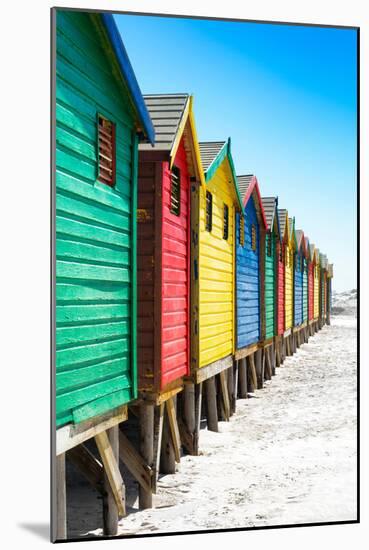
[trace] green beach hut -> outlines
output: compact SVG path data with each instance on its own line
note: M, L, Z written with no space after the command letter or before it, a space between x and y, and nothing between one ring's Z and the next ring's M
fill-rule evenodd
M132 68L112 15L58 9L55 13L56 34L55 173L56 196L55 200L56 222L55 229L56 273L56 427L88 420L127 403L137 396L136 351L136 201L138 140L154 141L154 130Z

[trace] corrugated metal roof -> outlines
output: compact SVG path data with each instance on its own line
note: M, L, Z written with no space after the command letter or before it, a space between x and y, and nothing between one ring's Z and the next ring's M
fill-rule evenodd
M267 223L269 228L271 228L273 223L274 215L277 202L277 198L275 197L262 197L262 202L266 218Z
M292 218L288 218L289 224L290 234L290 238L292 237L293 231L293 220Z
M165 151L170 151L177 134L181 120L190 97L189 94L153 94L144 96L145 103L155 130L155 138L154 149L159 149ZM139 148L143 150L152 150L151 146L147 144L140 144Z
M201 159L204 171L205 173L226 143L226 141L217 141L215 142L200 142L199 144Z
M313 261L314 256L315 246L312 242L310 245L309 243L310 253L310 257Z
M284 236L285 228L286 224L287 210L285 209L278 209L278 213L280 228L281 236L281 240Z
M249 186L254 175L253 174L249 174L247 175L238 175L237 178L237 182L240 194L242 199L244 198L247 192Z

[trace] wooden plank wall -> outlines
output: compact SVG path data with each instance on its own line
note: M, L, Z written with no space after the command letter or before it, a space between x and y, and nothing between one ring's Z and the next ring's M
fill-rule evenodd
M293 319L293 273L294 275L293 266L293 254L291 249L289 245L285 245L285 330L286 330L292 327Z
M319 316L320 290L320 267L321 266L317 265L315 270L314 279L314 319L318 318Z
M131 283L132 164L133 120L128 101L113 78L90 16L86 13L57 11L56 111L56 314L57 318L56 341L56 421L58 427L71 421L78 422L125 403L132 398L132 378L135 374L135 366L131 360L130 345L132 316ZM112 188L97 181L97 113L105 115L116 124L116 186Z
M276 277L275 268L275 251L276 245L274 233L269 232L266 234L265 255L265 319L266 329L265 338L267 339L272 338L275 334L275 309L276 305L275 300L276 295L275 290L275 281ZM270 248L271 255L268 255L269 245L269 240L271 240L271 250Z
M240 349L259 341L260 337L260 271L259 267L260 249L260 236L259 225L254 200L251 196L245 208L244 227L244 247L240 243L240 216L243 214L236 214L236 281L237 325L236 348ZM256 250L252 250L251 236L252 228L254 224L256 231Z
M190 186L185 147L182 138L173 163L180 169L181 186L180 215L178 216L170 212L170 197L171 175L168 164L164 162L163 175L162 221L162 296L161 300L162 314L162 354L161 377L161 390L170 382L189 374L189 327L190 289L190 243L189 239L190 225L190 199L189 195Z
M278 325L277 329L278 335L282 335L284 331L285 322L285 318L284 295L285 295L284 266L283 244L278 240L276 247L277 264L278 272L278 282L277 286L278 302L278 313L277 311L278 319ZM282 248L282 253L280 256L280 248Z
M294 260L294 326L298 326L302 324L302 318L303 298L302 294L303 280L303 272L301 268L301 253L296 253Z
M154 333L155 291L154 285L155 279L155 220L155 198L157 193L161 196L161 186L162 162L149 161L143 162L140 154L139 159L138 179L137 218L138 223L137 234L137 267L138 301L137 335L138 347L137 355L138 369L138 382L139 390L153 390L155 385L154 376L154 363L155 337ZM159 181L156 187L156 180Z
M235 212L234 202L235 200L229 183L232 175L226 158L207 185L207 189L213 194L213 225L211 233L205 230L205 190L202 186L199 190L200 195L199 242L199 328L200 340L199 345L200 367L208 365L233 353L233 317L234 313L233 296L233 282L234 274L233 259L234 249L233 245ZM223 239L223 204L228 204L229 212L229 236L227 241Z
M303 309L302 322L306 322L308 318L308 270L307 261L305 257L303 259L303 286L302 291L303 305Z
M309 262L308 265L308 317L309 321L313 319L314 317L314 267L313 262Z

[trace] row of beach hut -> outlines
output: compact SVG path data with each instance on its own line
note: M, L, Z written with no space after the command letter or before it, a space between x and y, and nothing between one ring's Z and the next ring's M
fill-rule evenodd
M278 197L262 197L256 175L238 175L232 158L231 141L198 142L191 94L142 94L112 15L58 9L53 11L55 62L55 275L55 418L56 426L54 482L54 539L66 538L66 508L65 465L67 457L103 496L105 533L115 535L118 518L125 514L124 485L119 462L123 462L138 483L140 508L151 507L159 472L173 473L182 453L199 454L200 421L206 421L208 429L218 431L218 420L228 420L234 411L237 398L246 398L270 379L285 358L330 320L333 266L301 229L297 229L293 215L278 204Z

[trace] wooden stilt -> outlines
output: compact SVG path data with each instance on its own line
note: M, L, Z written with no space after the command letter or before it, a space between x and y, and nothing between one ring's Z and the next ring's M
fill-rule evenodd
M265 379L267 380L271 380L272 376L272 375L271 354L272 350L271 346L269 346L264 349L265 373Z
M200 384L195 385L195 421L194 444L194 454L198 456L199 450L199 438L201 421L202 401L202 382L198 383Z
M231 417L234 411L233 409L234 397L234 373L233 364L232 366L228 368L226 372L227 382L228 395L229 403L229 414Z
M239 366L238 370L239 372L239 394L240 398L247 398L247 368L246 357L239 361Z
M56 525L54 526L55 538L57 540L63 540L67 538L67 527L66 504L66 479L65 456L65 452L55 457L56 463Z
M257 379L257 389L262 389L263 387L263 354L261 349L258 349L255 353L255 363Z
M151 468L153 464L154 456L154 405L150 405L142 404L140 408L140 453L144 462ZM145 487L140 484L139 489L139 509L145 509L152 508L152 491L151 478L149 487Z
M80 444L67 451L67 457L86 479L100 494L104 495L105 492L104 487L104 469L102 464L89 450L84 444Z
M239 361L235 360L232 369L233 367L233 398L231 404L231 409L235 414L236 410L236 406L238 393L238 371Z
M206 407L207 415L207 426L210 431L218 432L218 419L217 406L216 391L215 376L209 378L204 382L205 386Z
M104 534L110 536L116 536L118 529L118 518L126 515L125 502L125 486L119 468L119 424L107 430L95 435L95 441L101 457L104 467L104 487L106 492L106 496L103 500L103 518Z
M276 375L275 374L276 362L276 348L274 342L273 343L270 347L270 358L272 370L272 376Z
M219 373L220 387L220 391L222 402L222 403L224 410L224 416L226 421L229 421L230 415L230 405L228 389L227 380L227 375L225 370L223 370L223 371Z
M166 406L169 422L170 430L174 448L175 459L178 464L180 462L181 444L177 420L176 409L176 396L173 396L166 401Z
M169 422L168 413L167 407L165 407L163 428L162 435L161 455L160 466L160 471L164 474L175 474L175 454L172 436L171 435L171 430Z
M157 482L159 473L160 465L160 461L162 442L162 438L164 415L164 402L159 405L154 407L154 419L153 442L153 462L152 485L152 490L155 495L157 488Z
M248 358L248 371L250 375L249 379L248 380L248 387L250 388L250 392L253 393L257 387L257 374L255 364L255 353L249 355Z

